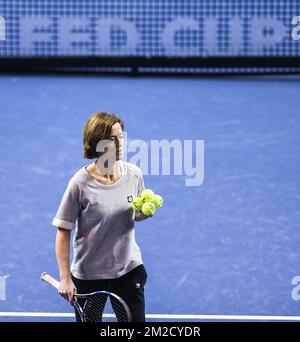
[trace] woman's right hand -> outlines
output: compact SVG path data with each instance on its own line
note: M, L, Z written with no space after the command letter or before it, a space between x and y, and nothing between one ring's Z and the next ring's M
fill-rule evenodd
M63 278L60 280L59 293L63 298L64 298L72 305L74 305L74 296L76 292L76 288L71 278Z

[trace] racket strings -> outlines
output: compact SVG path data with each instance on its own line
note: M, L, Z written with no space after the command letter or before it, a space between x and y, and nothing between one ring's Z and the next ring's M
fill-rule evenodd
M107 299L107 295L103 294L99 295L95 295L88 297L85 303L84 308L84 320L87 322L103 322L104 320L104 311Z
M110 297L111 304L114 311L116 315L118 323L119 322L129 322L131 319L130 315L127 308L125 306L121 301L114 297Z
M127 322L130 320L129 315L125 307L122 302L115 298L106 294L95 294L95 295L88 297L84 306L84 320L87 322Z

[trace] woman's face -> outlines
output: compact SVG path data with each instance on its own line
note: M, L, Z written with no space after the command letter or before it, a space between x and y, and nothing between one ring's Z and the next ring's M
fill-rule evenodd
M116 150L116 160L120 160L123 158L124 150L124 137L122 128L120 124L118 123L116 123L112 126L110 134L110 139L114 142Z

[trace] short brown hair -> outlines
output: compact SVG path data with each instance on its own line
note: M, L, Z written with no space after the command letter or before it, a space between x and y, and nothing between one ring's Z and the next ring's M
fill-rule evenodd
M84 127L83 142L83 150L84 148L83 154L84 158L89 159L97 158L98 154L96 151L96 147L99 141L105 139L109 138L112 126L116 123L120 124L124 131L124 124L122 119L115 114L108 113L102 112L96 112L90 116Z

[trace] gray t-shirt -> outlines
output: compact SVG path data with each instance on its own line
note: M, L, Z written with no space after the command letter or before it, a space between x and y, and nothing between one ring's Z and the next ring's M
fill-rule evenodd
M86 280L118 278L143 263L140 250L135 240L134 217L134 212L131 206L132 199L140 194L144 188L144 183L141 171L136 165L123 161L119 161L122 170L122 174L118 181L111 185L105 185L100 183L89 174L85 167L81 168L70 180L64 194L60 205L53 221L53 225L70 230L74 228L77 220L77 225L73 241L74 254L70 272L77 278Z

